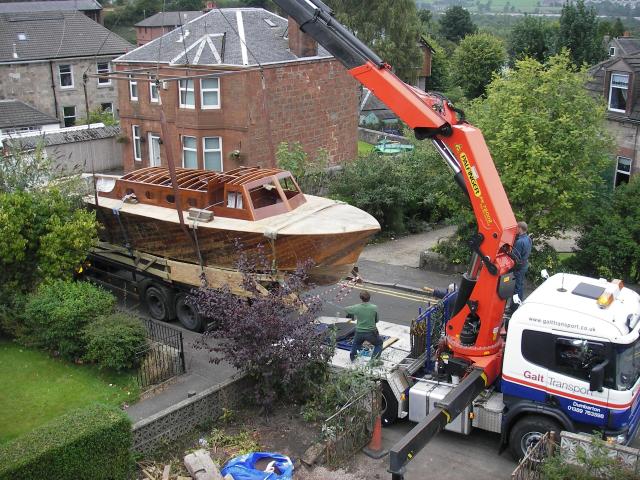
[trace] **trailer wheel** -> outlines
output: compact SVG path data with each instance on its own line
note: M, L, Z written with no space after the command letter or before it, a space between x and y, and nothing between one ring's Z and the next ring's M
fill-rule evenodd
M204 322L201 315L197 312L195 308L186 302L187 295L181 292L176 298L176 315L182 326L191 331L198 332L203 332Z
M382 383L381 408L381 420L383 426L389 426L395 423L398 419L398 402L390 386L385 382Z
M547 417L541 416L526 416L518 421L512 428L509 437L509 448L515 460L519 462L526 454L528 449L536 445L546 432L553 431L559 434L560 428L556 422Z
M152 284L144 290L144 299L149 315L155 320L166 322L172 320L171 296L171 292L168 292L167 289Z

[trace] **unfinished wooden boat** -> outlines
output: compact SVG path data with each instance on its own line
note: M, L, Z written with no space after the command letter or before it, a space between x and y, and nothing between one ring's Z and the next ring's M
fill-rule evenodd
M97 196L87 197L87 202L94 208L97 199L97 218L105 228L99 234L102 241L174 260L196 264L216 267L235 269L241 250L251 254L261 249L279 272L294 271L299 263L310 259L314 265L310 273L312 282L323 284L333 283L348 275L367 242L380 228L378 222L368 213L342 202L304 194L289 171L274 169L244 167L223 173L193 169L176 169L176 187L167 168L151 167L134 171L121 177L99 176L96 181ZM183 225L177 207L178 202L183 210Z

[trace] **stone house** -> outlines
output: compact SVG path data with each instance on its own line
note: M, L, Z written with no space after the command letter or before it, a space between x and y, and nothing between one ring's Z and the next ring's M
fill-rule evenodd
M604 99L606 103L606 124L616 143L615 168L613 181L616 186L621 183L628 182L631 176L640 172L640 158L638 151L640 136L640 52L628 55L622 54L618 51L614 56L592 67L589 71L592 78L587 85L588 90L596 96Z
M180 12L159 12L135 24L136 32L136 38L137 46L141 46L173 30L179 28L205 13L201 11L182 11Z
M304 35L293 22L258 7L214 10L115 60L118 81L120 85L119 109L122 132L130 141L122 146L125 171L156 165L167 165L167 149L171 148L173 160L177 166L218 170L229 170L242 165L275 166L274 152L281 142L299 142L308 154L315 156L320 148L326 150L331 165L357 157L358 86L343 66L308 36ZM165 117L164 130L160 120L162 111Z
M18 99L57 119L62 126L72 126L79 120L87 117L83 84L84 73L96 75L100 73L108 74L112 69L111 61L133 47L129 43L78 11L60 11L11 14L0 14L0 99ZM89 110L101 109L114 111L117 98L117 84L108 77L99 78L88 76L86 82Z
M640 39L627 36L617 37L610 39L606 35L605 40L607 47L609 57L619 57L631 55L640 52Z
M102 24L102 6L97 0L48 0L44 1L25 1L0 3L0 14L9 13L9 14L42 12L79 11L95 22Z

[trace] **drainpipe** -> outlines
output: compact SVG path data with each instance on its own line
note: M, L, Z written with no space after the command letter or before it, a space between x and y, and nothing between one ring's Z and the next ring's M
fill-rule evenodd
M50 59L49 63L51 80L51 87L53 95L55 116L57 120L58 118L59 120L58 104L58 100L57 98L55 84L53 67L53 63Z

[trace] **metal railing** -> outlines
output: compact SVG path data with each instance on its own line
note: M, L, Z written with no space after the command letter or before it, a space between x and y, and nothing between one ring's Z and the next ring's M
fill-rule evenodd
M451 314L457 295L457 290L446 295L444 298L433 304L428 304L426 310L419 309L419 314L412 322L410 330L411 352L411 358L417 358L424 353L429 347L429 353L426 357L426 362L425 367L427 371L431 371L433 366L432 361L433 355L440 339L445 325L450 318Z
M172 327L145 318L143 322L147 330L147 343L144 349L140 350L137 355L139 366L137 377L137 382L140 388L144 390L182 374L186 372L182 332Z

